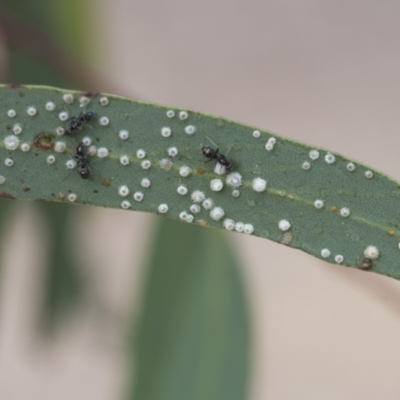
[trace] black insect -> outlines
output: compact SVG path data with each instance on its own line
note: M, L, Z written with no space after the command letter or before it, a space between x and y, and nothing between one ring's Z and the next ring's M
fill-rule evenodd
M88 179L91 175L91 171L89 166L88 165L89 161L87 159L88 146L84 145L84 143L80 142L76 148L74 157L77 159L77 171L83 180L84 179Z
M213 160L225 167L226 171L232 171L234 167L232 162L228 160L226 156L220 153L218 148L215 150L212 148L208 146L203 146L201 149L204 156L210 159L206 162Z
M73 117L68 120L68 126L65 135L70 135L74 134L75 131L81 128L82 124L85 123L90 122L93 118L95 113L92 111L87 111L83 110L78 116L79 117Z

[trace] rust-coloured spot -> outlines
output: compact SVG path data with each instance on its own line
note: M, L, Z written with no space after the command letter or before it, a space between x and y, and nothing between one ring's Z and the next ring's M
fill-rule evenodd
M12 199L16 199L16 198L8 193L5 192L1 192L0 195L0 197L5 198Z
M362 262L360 266L361 269L367 269L371 268L372 264L372 260L368 258L365 258Z
M59 193L58 195L58 199L61 201L65 199L65 195L63 193Z
M98 96L102 93L95 91L91 92L91 91L89 92L81 92L82 95L89 98L93 98Z
M102 185L107 187L110 186L111 182L111 181L107 179L103 179L102 184Z
M13 89L17 89L20 88L25 87L25 85L20 83L9 83L5 85L7 86L6 87Z
M206 221L204 220L199 220L197 221L199 225L203 226L207 226L208 225Z
M22 190L25 192L27 192L31 190L31 188L30 187L26 187Z
M52 134L42 133L35 136L33 144L34 147L39 148L46 150L53 149L54 145L51 141L55 138L55 134Z
M205 172L206 171L202 168L200 168L197 170L198 174L203 175Z
M393 236L395 233L395 231L394 230L391 230L387 231L387 233L389 236Z
M336 206L332 206L331 209L332 212L334 212L338 211L338 207Z

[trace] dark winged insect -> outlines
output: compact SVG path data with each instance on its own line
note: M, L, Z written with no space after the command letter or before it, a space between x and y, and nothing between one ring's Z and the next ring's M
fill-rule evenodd
M87 156L88 146L84 145L84 143L80 142L76 148L74 157L77 159L77 171L83 180L84 179L88 179L91 175L91 171L89 166L88 165L89 161L87 160Z
M83 123L85 123L90 122L93 118L95 113L92 111L88 111L84 110L77 116L79 117L73 117L68 120L68 126L65 135L70 135L74 134L76 130L80 129Z
M209 159L207 162L213 160L214 160L222 166L228 171L232 171L234 167L232 162L228 160L228 158L224 155L220 153L218 148L215 143L211 141L211 139L207 137L217 148L215 149L212 148L208 146L203 146L201 149L204 156Z

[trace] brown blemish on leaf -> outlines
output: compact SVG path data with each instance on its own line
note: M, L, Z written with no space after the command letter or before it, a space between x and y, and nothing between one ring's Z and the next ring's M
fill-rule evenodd
M12 199L16 199L15 197L10 194L5 192L1 192L0 195L0 197L5 198Z
M61 201L65 199L65 195L63 193L59 193L58 195L58 199Z
M107 187L110 186L111 182L111 181L107 179L103 179L102 184L102 185Z
M332 213L333 212L339 211L338 210L337 206L332 206L331 209Z
M54 145L51 141L55 138L55 134L52 134L42 133L35 136L33 144L34 147L39 148L46 150L48 150L53 149Z
M198 174L203 175L205 172L206 171L202 168L200 168L197 170Z
M25 87L25 85L20 83L7 83L5 86L12 89L16 89Z
M93 98L98 96L102 93L95 91L97 92L81 92L82 96L88 97L89 98Z
M393 236L395 233L395 231L394 230L391 230L387 231L387 233L389 236Z
M30 187L26 187L22 190L25 192L27 192L31 190L31 188Z
M361 269L368 269L372 267L372 260L369 258L365 258L362 262L360 266Z

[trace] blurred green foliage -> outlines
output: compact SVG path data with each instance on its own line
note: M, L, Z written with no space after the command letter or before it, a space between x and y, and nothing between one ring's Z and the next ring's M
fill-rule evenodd
M83 292L83 283L81 269L71 257L73 253L67 233L67 228L70 215L74 212L73 207L67 204L49 204L40 202L35 204L47 225L51 239L50 252L46 255L44 269L44 301L39 320L41 328L45 328L46 332L51 333L55 328L57 322L67 311L71 312L75 306L79 307ZM44 62L25 50L12 45L9 49L9 71L10 75L7 80L13 82L35 83L71 87L72 83L67 81L66 77L62 75ZM52 10L56 2L49 0L32 0L24 1L0 0L0 12L7 12L5 17L22 24L26 23L46 32L51 37L58 37L62 46L61 37L57 30L57 25L52 17ZM13 206L9 200L0 198L0 215L9 207ZM77 46L85 41L81 40L75 44ZM77 21L81 14L77 13ZM77 4L76 0L69 2ZM73 24L69 28L73 30Z
M245 297L237 259L223 236L216 230L181 223L164 218L160 220L151 257L141 313L136 325L137 335L136 345L133 350L136 362L136 374L132 399L137 400L225 400L240 400L246 398L247 381L249 362L249 323Z
M74 313L82 304L82 300L85 294L85 281L82 266L78 264L75 255L76 252L71 244L71 230L69 224L71 215L76 212L76 208L64 204L47 202L45 203L40 202L38 206L49 230L49 238L47 258L46 272L44 275L46 280L44 288L44 303L42 309L41 317L39 322L43 332L50 333L54 330L60 317L64 317L66 313L70 315Z
M237 261L220 232L163 219L157 235L158 239L152 251L152 261L144 295L143 306L135 335L133 357L137 372L129 382L129 398L140 399L205 399L244 399L247 385L249 358L248 318L242 283L238 270ZM68 225L71 215L77 208L63 204L36 203L36 207L46 222L51 240L50 249L47 255L43 304L41 321L47 332L53 331L66 312L72 312L81 305L86 286L81 267L72 256L74 252L69 243ZM91 7L95 3L76 0L25 0L20 2L12 0L0 0L0 9L45 31L50 37L55 38L74 55L86 56L92 52L92 48L86 47L90 36ZM6 81L58 86L68 88L75 86L64 75L33 54L14 46L9 49L10 75ZM0 199L0 224L14 203L8 200Z

